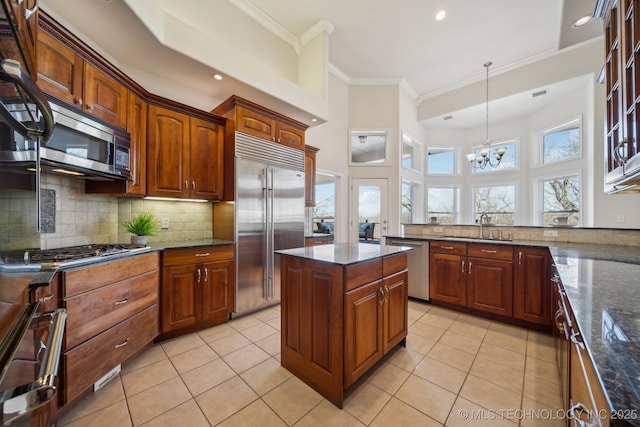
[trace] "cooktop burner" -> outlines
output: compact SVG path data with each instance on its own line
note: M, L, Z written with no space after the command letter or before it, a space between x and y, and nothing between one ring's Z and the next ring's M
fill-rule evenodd
M37 249L28 249L4 252L1 255L2 262L7 265L16 264L56 264L65 265L77 260L85 259L98 256L101 257L127 252L137 249L142 249L147 248L143 245L125 244L91 244L43 250Z

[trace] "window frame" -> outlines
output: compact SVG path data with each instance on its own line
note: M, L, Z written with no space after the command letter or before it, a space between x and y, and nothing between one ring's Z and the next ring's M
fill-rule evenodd
M440 177L444 177L455 176L460 175L459 164L460 151L458 148L450 147L437 147L431 146L426 149L424 157L424 167L426 176ZM431 173L428 166L429 162L429 153L433 150L437 150L443 152L453 152L453 159L452 163L453 171L452 173Z
M422 144L418 141L410 136L408 133L403 130L401 133L400 152L400 165L402 169L415 172L420 173L422 172L420 160L422 156ZM411 167L404 166L404 148L405 144L411 146L413 151L412 156L412 163Z
M580 160L583 156L584 145L583 142L583 127L582 114L572 119L565 121L558 125L554 126L539 133L537 140L538 146L537 162L539 167L545 167L571 161ZM579 133L579 147L577 155L571 157L567 157L559 160L548 162L544 162L544 138L549 135L574 128L573 123L575 123Z
M502 181L500 182L489 182L479 183L471 186L470 201L471 206L470 210L472 223L476 222L478 216L485 212L476 212L476 201L475 197L477 189L487 187L506 187L508 186L513 187L513 211L509 213L513 215L513 224L508 224L492 221L493 224L498 225L516 226L519 220L518 203L519 203L518 196L519 181ZM497 214L507 214L510 212L486 212L490 216Z
M580 227L583 222L583 187L584 183L581 171L576 171L557 175L546 175L538 178L539 203L540 208L537 220L543 226L548 226L545 223L545 214L554 213L560 216L564 213L570 214L575 211L560 210L548 211L545 210L544 190L546 182L564 178L577 177L579 186L578 205L578 211L577 209L578 219L577 224L568 224L569 227ZM550 224L549 224L549 226L555 226Z
M452 224L459 224L461 216L461 206L460 199L462 191L461 185L430 185L426 186L424 195L425 199L425 204L424 209L425 217L428 221L431 216L437 216L440 214L451 214L452 218ZM453 210L450 212L434 212L433 215L429 209L429 189L440 189L453 190Z

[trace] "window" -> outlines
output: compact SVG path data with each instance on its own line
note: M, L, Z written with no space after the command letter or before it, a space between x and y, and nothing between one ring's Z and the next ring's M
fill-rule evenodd
M492 162L496 162L495 153L495 149L503 147L507 149L507 150L503 156L500 164L496 167L488 166L483 169L473 169L473 173L489 173L499 171L512 170L516 169L516 158L517 145L515 140L514 140L490 144L489 158ZM475 149L475 153L477 157L481 157L480 151L483 147L480 146Z
M415 184L402 180L401 198L401 223L405 224L409 224L413 222L413 209L415 188Z
M451 175L455 174L455 151L452 149L430 148L427 154L427 174L440 175Z
M457 222L459 199L459 192L458 188L452 187L429 187L427 190L427 219L432 222L431 218L435 216L437 223L452 224Z
M580 156L581 146L581 142L580 121L577 119L553 129L545 132L542 138L542 163L547 164L576 158Z
M476 221L479 221L481 214L486 213L489 217L489 222L497 224L510 225L514 225L515 203L515 185L495 185L493 186L480 186L474 188L474 216Z
M403 168L418 170L420 165L416 165L415 159L418 154L418 147L415 143L413 139L403 131L402 134L402 159L401 164Z
M543 214L542 223L546 226L561 226L565 225L570 226L574 226L580 224L580 179L577 174L568 176L544 180L542 184L543 188L542 194L543 198L542 204L543 208Z
M313 230L330 234L330 241L333 242L334 233L333 232L333 225L335 222L335 205L336 199L335 195L336 187L335 176L321 173L316 173L316 203L313 209ZM318 226L317 223L328 223L328 226Z

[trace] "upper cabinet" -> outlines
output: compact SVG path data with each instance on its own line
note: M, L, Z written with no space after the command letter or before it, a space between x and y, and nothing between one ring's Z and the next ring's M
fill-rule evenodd
M305 207L315 207L315 196L316 174L316 154L319 149L313 146L305 145Z
M605 65L604 69L606 97L605 128L605 146L606 157L605 188L606 192L619 192L640 184L640 144L638 130L640 107L640 87L638 83L640 76L639 65L635 63L640 61L640 20L638 0L599 0L596 5L596 13L601 10L604 16L605 50Z
M229 98L211 112L226 119L225 156L224 200L233 200L235 192L234 186L235 182L235 132L241 132L265 140L277 143L298 150L305 151L305 133L307 125L242 98L234 95Z
M14 22L18 40L23 51L24 59L26 63L27 71L30 76L35 76L37 68L37 37L38 7L37 0L6 0L11 16Z
M120 128L126 128L127 122L127 88L103 71L86 61L75 51L62 42L46 32L41 30L38 34L38 65L37 83L43 91L58 99L74 106Z
M149 108L147 151L147 194L152 196L217 200L222 198L224 133L224 126L220 123L204 120L151 104Z

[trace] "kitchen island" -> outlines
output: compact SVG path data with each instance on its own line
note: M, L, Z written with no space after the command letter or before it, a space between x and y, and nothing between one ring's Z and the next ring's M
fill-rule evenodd
M280 255L281 267L282 365L338 407L342 408L345 390L350 386L396 345L405 345L408 328L408 291L407 252L411 247L348 243L343 243L275 251Z

